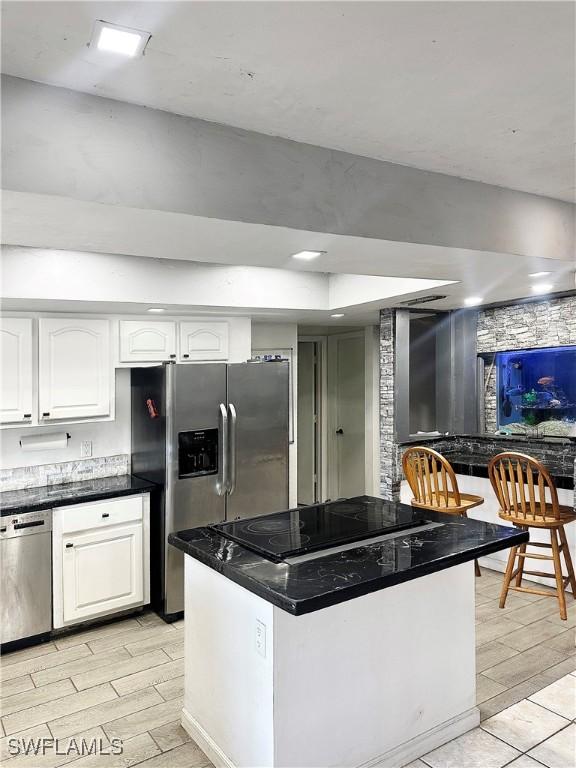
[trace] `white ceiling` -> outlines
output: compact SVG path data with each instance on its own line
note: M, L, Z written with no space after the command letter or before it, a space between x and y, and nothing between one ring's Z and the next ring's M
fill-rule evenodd
M49 2L3 2L2 70L17 76L349 152L566 200L574 200L575 70L575 4L568 2ZM153 35L144 58L127 61L86 48L94 20L101 19L147 30Z

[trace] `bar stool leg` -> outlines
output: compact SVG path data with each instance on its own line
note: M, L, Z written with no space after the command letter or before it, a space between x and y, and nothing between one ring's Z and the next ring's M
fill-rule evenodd
M553 527L550 530L553 557L557 588L557 594L560 610L560 614L562 621L567 619L566 605L564 589L564 583L561 563L559 546L556 531Z
M522 584L523 572L526 558L519 556L518 559L518 572L516 577L515 586L519 587ZM519 546L519 554L525 554L527 545L525 543ZM521 530L525 530L523 527Z
M482 575L479 564L477 560L475 560L475 576L477 577L481 577Z
M518 547L512 547L510 551L502 588L500 598L499 605L500 609L505 607L507 595L514 567Z
M576 601L576 578L570 552L568 544L564 526L561 526L558 530L562 546L561 547L566 564L569 580L572 590L572 596Z

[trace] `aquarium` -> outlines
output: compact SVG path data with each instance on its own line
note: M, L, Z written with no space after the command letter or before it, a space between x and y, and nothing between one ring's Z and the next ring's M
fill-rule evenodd
M542 436L572 436L576 434L576 346L559 347L496 353L495 357L497 392L497 424L499 431L512 434L524 434Z

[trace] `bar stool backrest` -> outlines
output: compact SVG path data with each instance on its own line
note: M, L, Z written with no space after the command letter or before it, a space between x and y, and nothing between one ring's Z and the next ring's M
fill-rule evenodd
M407 449L403 455L402 464L404 473L409 484L416 502L439 510L446 509L450 506L460 506L461 499L455 474L453 469L447 459L433 449L422 446L415 446Z
M503 513L512 520L525 521L526 524L541 521L545 518L560 519L560 513L556 488L546 468L537 460L525 454L514 452L504 452L494 457L489 463L488 470L490 481Z

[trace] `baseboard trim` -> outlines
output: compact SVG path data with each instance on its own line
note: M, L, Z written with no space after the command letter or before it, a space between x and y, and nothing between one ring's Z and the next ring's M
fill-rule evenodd
M181 724L184 729L211 761L216 768L238 768L213 740L196 719L191 716L186 709L182 709Z
M478 707L474 707L383 754L364 763L356 768L389 768L408 764L421 756L472 729L478 726L480 722L480 713ZM209 758L216 768L238 768L213 740L196 719L183 708L181 720L182 727Z
M411 762L479 725L480 721L480 712L476 706L466 711L417 736L385 753L362 764L359 768L388 768L406 765Z

